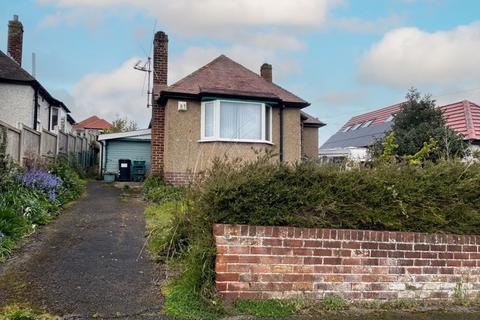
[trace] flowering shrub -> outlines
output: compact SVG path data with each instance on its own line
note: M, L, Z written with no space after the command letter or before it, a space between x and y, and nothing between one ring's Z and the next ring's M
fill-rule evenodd
M23 186L42 192L48 195L50 201L55 201L57 198L57 189L62 185L62 180L58 177L43 170L39 169L31 169L21 176L21 182Z
M59 213L62 205L77 198L83 190L85 184L79 177L76 171L63 161L57 160L49 165L47 169L33 168L25 171L21 168L10 162L0 172L0 261L10 255L17 241L36 230L36 226L48 223Z

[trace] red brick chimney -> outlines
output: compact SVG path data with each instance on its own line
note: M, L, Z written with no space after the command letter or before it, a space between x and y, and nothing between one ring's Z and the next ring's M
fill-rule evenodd
M153 42L153 93L154 100L152 104L152 119L151 124L152 136L151 141L152 145L151 150L151 174L158 176L163 175L164 163L164 150L165 128L165 106L158 105L157 100L162 87L167 86L168 68L168 37L164 32L160 31L155 34Z
M23 37L23 27L22 23L18 19L18 15L14 15L12 20L9 21L8 28L8 38L7 53L21 66L22 57Z
M272 65L267 63L263 63L261 67L260 73L263 78L269 82L272 82Z

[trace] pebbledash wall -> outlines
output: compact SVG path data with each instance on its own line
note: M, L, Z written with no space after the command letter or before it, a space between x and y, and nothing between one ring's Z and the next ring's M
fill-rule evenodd
M335 294L353 300L412 298L436 300L450 298L456 292L460 291L475 298L480 291L480 236L463 236L432 234L354 230L314 229L287 227L267 227L240 225L213 225L217 251L216 264L216 287L226 300L247 299L291 298L301 296L320 300L327 295Z

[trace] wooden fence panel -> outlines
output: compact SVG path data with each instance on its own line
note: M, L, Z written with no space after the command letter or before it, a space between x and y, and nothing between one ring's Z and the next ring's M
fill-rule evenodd
M71 153L75 151L75 136L68 134L67 147L67 153Z
M58 153L62 154L66 154L68 150L68 136L66 133L59 131L58 136Z
M38 132L26 126L23 126L22 135L22 156L24 160L27 158L32 158L36 156L40 155L41 145L41 134Z
M0 140L5 132L6 136L6 152L12 160L22 165L26 165L26 160L31 159L33 160L40 157L54 157L58 154L69 154L68 159L77 163L86 168L86 167L95 165L94 161L91 161L90 157L94 152L87 138L76 136L59 131L58 134L53 133L46 130L39 132L27 126L23 125L20 130L10 125L0 121Z
M53 133L43 130L41 136L42 156L47 157L54 157L57 153L57 135Z
M21 130L13 127L1 121L0 122L0 130L4 131L0 133L0 135L4 133L6 134L6 153L10 158L16 162L19 162L20 158L21 133Z

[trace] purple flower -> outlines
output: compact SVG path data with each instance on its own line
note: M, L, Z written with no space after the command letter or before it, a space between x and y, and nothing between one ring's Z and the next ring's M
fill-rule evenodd
M31 189L42 192L48 195L49 199L52 201L56 201L57 195L56 190L61 186L62 180L58 177L43 170L37 169L31 169L24 173L20 178L22 185Z

